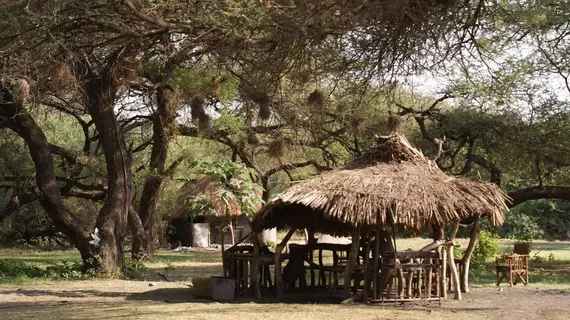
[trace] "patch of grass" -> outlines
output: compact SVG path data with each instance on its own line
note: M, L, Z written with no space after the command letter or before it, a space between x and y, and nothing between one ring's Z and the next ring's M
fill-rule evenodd
M221 252L217 250L194 250L189 253L185 253L166 251L160 251L156 252L153 263L162 263L185 262L221 262Z

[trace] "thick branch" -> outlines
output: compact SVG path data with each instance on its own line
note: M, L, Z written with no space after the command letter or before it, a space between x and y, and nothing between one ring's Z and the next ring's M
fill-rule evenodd
M511 196L512 202L508 204L510 208L517 205L530 200L545 199L550 198L555 199L570 200L570 187L558 186L536 186L532 187L526 188L508 193L510 198Z

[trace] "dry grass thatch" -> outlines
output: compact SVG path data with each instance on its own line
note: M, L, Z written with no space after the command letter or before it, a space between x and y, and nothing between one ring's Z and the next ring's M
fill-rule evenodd
M287 151L287 150L283 137L281 137L274 140L269 144L267 152L270 156L276 158L280 158L284 157L284 156Z
M209 176L201 175L194 181L190 181L184 184L180 189L179 193L171 219L182 218L187 212L187 206L186 201L192 196L200 196L204 198L204 200L214 207L215 211L204 212L204 215L208 216L225 217L226 212L231 216L239 216L241 213L241 207L237 202L228 200L228 204L218 196L218 193L216 184ZM229 208L227 207L229 203Z
M410 230L418 231L429 225L441 225L454 221L480 215L488 216L494 225L503 224L504 214L508 209L505 203L509 198L495 184L450 176L441 171L433 162L427 159L402 136L398 134L377 138L376 145L365 154L342 169L324 173L314 178L298 183L276 197L263 207L255 217L253 224L256 231L274 227L283 228L287 227L308 228L332 234L346 234L353 226L368 227L376 226L378 216L383 224L395 224Z
M325 98L324 97L323 93L317 89L316 89L312 92L311 92L307 98L307 103L310 105L322 106L324 103Z
M366 127L366 118L358 116L357 116L350 118L350 128L352 133L358 134L363 132Z
M403 124L403 119L399 116L395 114L390 114L387 121L387 125L390 132L398 132L401 128Z
M50 79L51 81L51 85L54 90L64 90L74 86L75 78L69 66L61 64L55 67L51 73Z
M251 145L258 145L260 142L260 140L256 133L252 131L249 131L247 137L247 143Z

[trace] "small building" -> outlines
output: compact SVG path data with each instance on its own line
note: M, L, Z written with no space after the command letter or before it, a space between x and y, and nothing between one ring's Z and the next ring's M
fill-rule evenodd
M204 175L199 175L194 179L185 183L180 189L173 212L170 218L170 224L175 230L171 234L171 242L185 246L202 247L206 247L212 244L221 244L223 235L223 243L230 244L240 240L243 234L248 234L250 230L242 215L241 207L236 201L231 199L225 200L220 198L217 184L211 177ZM229 225L232 227L221 232L222 228ZM193 201L202 204L197 206L189 203Z

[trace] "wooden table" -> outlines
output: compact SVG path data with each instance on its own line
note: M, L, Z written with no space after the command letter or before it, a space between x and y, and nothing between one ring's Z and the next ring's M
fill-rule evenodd
M330 288L334 286L338 286L338 279L340 274L344 272L344 266L350 250L350 244L317 243L312 245L304 244L290 244L289 247L291 259L289 263L298 264L307 262L309 267L302 266L302 270L297 270L296 277L291 277L289 282L293 282L299 279L299 287L303 287L307 286L304 271L309 270L311 274L311 281L310 286L315 287L315 270L319 271L318 285L327 286ZM323 251L331 251L333 254L333 266L326 266L323 261ZM314 262L314 251L318 249L318 264ZM327 274L329 279L327 284Z

